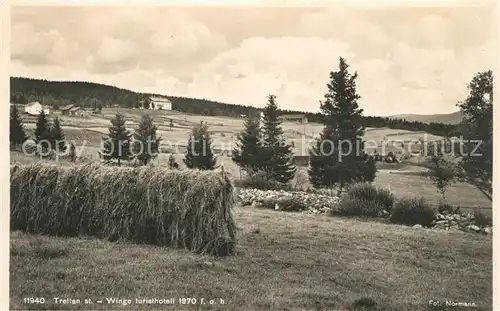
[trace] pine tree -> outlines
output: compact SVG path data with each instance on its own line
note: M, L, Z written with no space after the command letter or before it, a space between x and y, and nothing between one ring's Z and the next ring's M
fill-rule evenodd
M41 112L38 116L34 133L35 135L35 143L44 151L49 148L50 148L51 144L51 128L52 126L45 113L43 108Z
M216 164L216 160L211 148L212 141L209 135L208 131L208 127L205 123L201 122L199 125L195 125L189 138L187 146L187 150L185 156L183 160L186 166L191 169L209 170L213 170Z
M26 141L28 137L27 136L25 132L24 125L23 125L19 111L16 105L12 105L10 112L10 145L12 146L22 144Z
M103 138L102 151L98 154L106 161L110 161L116 159L119 165L121 165L121 160L130 160L133 158L130 150L131 146L131 135L129 131L125 128L125 121L124 116L119 113L117 113L114 119L110 120L112 125L109 129L109 134L107 138Z
M331 187L335 185L339 186L340 191L350 183L366 181L371 182L375 177L375 162L370 160L364 151L364 143L361 139L365 132L362 123L362 109L360 109L357 102L360 97L356 91L356 84L357 72L351 75L348 71L348 63L341 57L339 61L339 71L330 73L330 82L327 86L329 91L325 94L325 101L320 104L323 121L325 125L320 137L310 152L310 163L309 174L310 182L316 187Z
M179 167L179 166L174 157L172 153L169 157L168 164L169 168L172 169L178 169Z
M157 137L156 130L157 132L157 126L154 124L152 116L144 115L141 119L139 123L138 129L134 132L133 153L136 158L144 165L146 165L153 159L158 155L159 150L159 146L161 138Z
M232 160L242 168L247 171L257 171L262 167L264 159L262 153L263 151L261 139L260 120L254 116L248 115L244 123L245 128L237 137L236 148L232 150Z
M56 117L53 122L52 126L50 128L50 138L51 148L59 152L65 152L67 147L65 143L65 137L58 117Z
M275 180L281 183L286 183L294 178L297 169L293 162L294 162L292 149L290 145L285 142L284 137L284 133L280 125L281 123L278 119L278 107L274 95L268 95L268 103L263 110L262 129L262 158L263 156L262 162L264 169L268 174L270 179Z

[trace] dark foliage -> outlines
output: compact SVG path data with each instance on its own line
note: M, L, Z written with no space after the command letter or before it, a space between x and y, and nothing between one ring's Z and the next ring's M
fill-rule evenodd
M132 136L125 126L125 120L124 116L118 113L111 121L112 126L109 129L109 133L108 137L103 138L102 151L98 153L100 154L101 158L108 162L116 159L119 166L122 160L128 161L132 159L131 148L131 136Z
M16 105L12 105L10 111L10 120L9 124L10 128L10 144L11 146L23 144L27 139L28 138L25 132L24 125L23 125L19 111Z
M348 72L349 65L340 57L338 71L330 73L330 81L328 85L328 91L325 95L325 100L320 106L323 116L324 129L310 153L310 161L309 178L314 187L329 187L338 186L340 191L346 186L355 182L370 182L374 180L376 171L374 160L368 157L364 151L364 143L362 139L365 130L362 124L362 116L363 110L359 107L357 102L360 97L356 90L356 84L357 72L353 74Z
M257 156L270 178L282 183L286 183L294 178L297 169L294 163L293 153L291 145L285 142L284 133L280 125L281 123L278 119L279 114L274 95L269 95L268 99L268 103L264 109L263 114L262 137L262 148L257 149L262 151Z
M216 159L212 149L212 141L208 131L208 127L206 123L201 122L200 124L194 126L193 128L187 144L185 157L183 160L186 166L191 169L210 170L214 170L216 163Z

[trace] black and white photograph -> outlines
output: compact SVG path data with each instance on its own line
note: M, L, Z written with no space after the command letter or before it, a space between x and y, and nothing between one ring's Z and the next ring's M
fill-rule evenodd
M5 178L5 215L9 215L9 310L456 310L493 310L493 78L498 66L498 10L495 1L384 2L380 1L225 1L6 1L0 7L9 10L7 19L1 18L4 48L8 45L5 97L10 102L8 153L9 179Z

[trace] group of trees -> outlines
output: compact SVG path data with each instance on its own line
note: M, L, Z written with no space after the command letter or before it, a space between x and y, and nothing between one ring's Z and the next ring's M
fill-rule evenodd
M348 66L344 59L340 57L339 70L330 74L330 80L324 102L320 104L322 114L321 120L324 125L323 131L315 146L310 152L310 158L309 179L315 187L328 187L339 186L340 190L350 183L358 181L373 181L376 173L375 161L364 152L362 116L363 110L358 107L357 100L361 97L357 94L355 81L358 73L350 74L348 70ZM279 125L278 116L279 112L275 101L275 97L271 95L263 112L263 124L261 128L258 118L248 117L245 123L245 130L239 135L237 148L233 152L233 161L248 172L263 171L267 173L269 177L281 183L285 183L292 179L296 171L293 159L292 147L284 142L282 129Z
M237 137L238 141L236 147L232 151L232 160L236 163L249 174L255 174L259 172L265 172L268 179L281 183L286 183L293 179L297 170L294 161L292 146L285 141L284 137L284 133L280 125L278 107L275 95L269 95L267 104L263 111L263 116L262 120L255 114L247 116L245 122L245 128Z
M116 161L119 166L124 161L137 160L141 165L146 165L156 158L160 150L160 143L162 139L157 134L157 128L152 117L148 115L144 115L141 119L137 128L133 134L125 127L125 118L119 112L111 121L111 125L108 129L109 133L107 137L103 137L102 149L99 153L101 159L108 163ZM185 155L183 161L187 168L205 170L213 170L216 166L216 158L212 149L212 141L206 123L201 122L193 127L191 134L188 139ZM178 169L179 165L171 153L168 162L168 166L172 169Z
M37 119L33 141L40 147L40 151L44 152L50 149L57 152L65 152L67 147L66 145L64 133L62 129L60 121L58 117L54 118L52 122L42 110ZM10 112L10 143L11 147L21 145L27 141L29 137L27 135L18 109L16 105L12 105Z
M108 129L109 135L103 138L101 151L99 151L99 155L105 162L109 163L116 160L118 165L121 165L122 161L127 161L136 160L143 165L146 165L156 158L159 152L161 138L156 135L157 128L152 117L148 115L144 115L140 120L137 128L133 134L125 127L125 117L118 112L115 117L110 121L111 125Z

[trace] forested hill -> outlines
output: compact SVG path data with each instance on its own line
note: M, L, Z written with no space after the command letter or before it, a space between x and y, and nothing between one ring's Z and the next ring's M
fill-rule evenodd
M136 107L142 98L147 95L163 96L171 100L173 109L185 113L204 115L237 117L250 114L258 113L258 108L224 103L209 100L154 94L144 94L111 86L89 82L67 81L62 82L18 77L10 77L10 83L11 102L23 104L35 101L57 108L69 104L76 104L83 107L115 107L132 108ZM439 123L425 123L418 121L408 121L401 119L365 116L362 123L367 127L386 127L390 128L417 131L424 131L437 135L451 135L458 136L456 125ZM308 113L286 110L282 110L282 114L305 114L310 122L321 122L322 115L318 113ZM267 94L263 94L264 99Z

